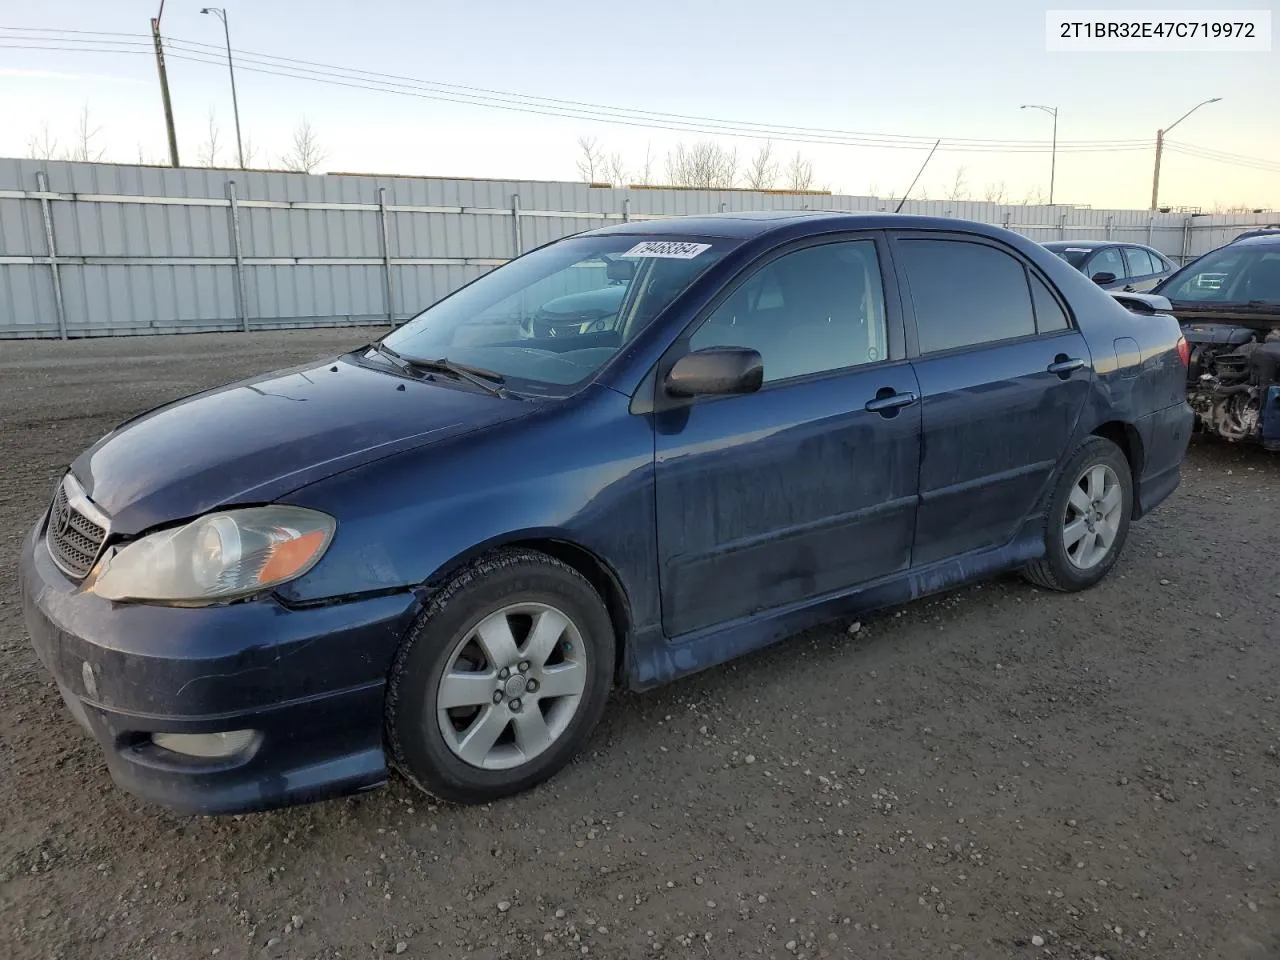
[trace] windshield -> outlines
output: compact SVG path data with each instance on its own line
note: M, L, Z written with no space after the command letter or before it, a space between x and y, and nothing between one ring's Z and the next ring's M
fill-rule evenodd
M1209 254L1175 277L1161 293L1172 301L1206 303L1249 303L1280 304L1280 246L1231 245Z
M561 395L592 376L712 264L722 258L737 243L726 239L621 235L574 237L540 249L496 269L418 314L382 340L406 360L444 360L501 375L514 391Z
M1050 251L1077 269L1081 269L1086 259L1092 251L1091 248L1063 246L1048 246Z

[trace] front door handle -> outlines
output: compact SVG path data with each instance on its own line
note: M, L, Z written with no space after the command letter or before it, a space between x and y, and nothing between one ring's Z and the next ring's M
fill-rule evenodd
M918 398L914 392L897 392L891 388L883 388L877 392L876 397L865 404L865 409L870 412L875 412L887 416L894 416L899 409L916 402Z
M1055 374L1064 379L1066 379L1071 373L1084 367L1085 363L1083 359L1079 358L1071 358L1061 354L1056 357L1054 362L1047 367L1048 372Z

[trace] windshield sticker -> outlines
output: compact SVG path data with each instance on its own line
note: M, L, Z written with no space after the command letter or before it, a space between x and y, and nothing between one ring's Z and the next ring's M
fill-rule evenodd
M1067 247L1064 252L1081 253L1086 253L1090 252L1090 248Z
M691 260L711 247L711 244L674 241L643 241L619 256L626 257L642 257Z

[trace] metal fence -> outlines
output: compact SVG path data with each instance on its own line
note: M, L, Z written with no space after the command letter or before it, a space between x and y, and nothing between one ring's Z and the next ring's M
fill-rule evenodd
M492 267L546 241L616 221L759 209L892 210L894 203L885 199L814 194L601 187L570 183L274 173L0 159L0 339L220 331L372 323L403 319ZM1006 226L1035 240L1105 238L1150 244L1180 263L1220 245L1246 229L1280 219L1278 214L1212 216L954 201L908 201L902 212L970 219Z

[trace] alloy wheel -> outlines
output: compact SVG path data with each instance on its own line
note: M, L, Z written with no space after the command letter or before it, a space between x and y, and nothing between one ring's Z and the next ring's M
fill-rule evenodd
M1085 571L1096 567L1108 554L1117 538L1123 513L1123 489L1119 478L1114 469L1105 463L1095 463L1086 467L1072 488L1066 507L1062 531L1064 547L1068 558L1075 567Z
M451 751L469 765L491 771L521 766L546 751L563 735L578 711L588 679L587 653L579 628L564 612L546 603L529 602L508 606L484 617L464 635L451 651L435 697L438 730Z

